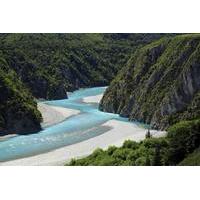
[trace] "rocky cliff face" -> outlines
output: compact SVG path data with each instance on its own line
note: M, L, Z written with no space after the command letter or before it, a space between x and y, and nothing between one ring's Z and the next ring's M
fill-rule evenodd
M200 85L200 35L194 34L190 34L188 35L183 35L168 39L162 39L144 47L137 51L128 62L126 66L122 69L106 91L100 105L100 109L104 111L118 113L123 116L129 117L132 120L136 120L151 124L154 128L166 129L169 125L182 119L187 119L200 117L199 107L200 103L199 99Z

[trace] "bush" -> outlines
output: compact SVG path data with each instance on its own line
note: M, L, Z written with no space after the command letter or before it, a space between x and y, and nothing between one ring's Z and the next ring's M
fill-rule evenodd
M167 139L163 137L164 138L152 138L144 140L143 143L146 148L154 148L158 146L163 147L168 147L168 143Z
M135 165L138 166L146 166L146 157L140 157L135 161Z
M179 165L184 166L200 166L200 148L198 148L198 149L193 152L193 153L188 155L180 164L179 162Z
M167 137L159 138L149 138L142 141L138 143L133 141L128 140L124 142L123 146L118 148L114 146L109 147L108 150L97 149L88 157L71 162L71 165L113 165L130 165L149 166L151 165L155 166L168 165L175 165L179 164L182 160L190 154L191 156L186 159L182 164L188 163L197 165L200 161L198 158L200 150L195 153L191 154L194 150L200 146L200 120L194 120L192 121L188 121L180 122L174 125L168 129L168 133Z
M138 147L139 146L137 142L129 140L126 140L123 144L122 148L126 148L137 149Z
M158 144L155 149L154 155L152 161L152 165L155 166L161 166L162 164L161 159L162 161L161 152L161 148Z
M100 166L112 166L117 165L115 161L115 159L110 156L104 155L104 156L100 158L97 160L96 160L89 165Z
M116 146L110 146L107 151L107 154L111 156L112 154L113 156L113 154L117 148Z
M100 148L96 148L98 149L95 149L91 156L94 157L96 157L103 153L103 150Z
M113 157L118 160L125 161L127 157L131 150L129 149L119 148L113 153Z
M152 136L149 129L148 130L145 136L146 139L151 138L152 138Z
M174 165L178 163L184 159L188 154L193 152L194 150L200 146L200 120L198 119L199 120L185 121L179 122L168 129L168 133L167 137L169 141L168 161L170 165Z

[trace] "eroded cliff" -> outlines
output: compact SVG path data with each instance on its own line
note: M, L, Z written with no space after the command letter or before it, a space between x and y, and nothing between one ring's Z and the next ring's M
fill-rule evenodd
M189 34L187 35L182 35L171 38L162 39L146 46L135 52L126 65L118 74L106 91L100 105L100 109L104 111L118 113L123 116L129 117L130 120L135 120L144 122L150 124L155 128L164 129L175 122L185 119L196 118L200 116L199 102L200 82L200 34Z

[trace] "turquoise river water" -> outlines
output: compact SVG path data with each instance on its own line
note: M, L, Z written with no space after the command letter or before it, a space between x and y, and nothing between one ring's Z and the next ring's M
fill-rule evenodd
M68 99L52 101L46 101L45 103L50 105L80 110L79 114L68 118L64 121L55 125L45 128L39 132L34 134L26 135L20 135L0 142L0 162L34 155L50 151L55 149L61 147L80 142L104 133L100 131L86 131L93 127L98 126L104 123L109 120L114 119L122 121L129 121L125 118L123 118L116 114L102 112L98 110L98 104L91 104L85 103L81 100L85 97L98 95L104 93L106 87L95 87L97 88L81 89L70 94Z

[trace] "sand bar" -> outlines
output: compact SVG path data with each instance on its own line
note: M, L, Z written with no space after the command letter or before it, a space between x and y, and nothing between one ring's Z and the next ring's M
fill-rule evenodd
M97 147L105 149L112 145L121 146L125 140L130 139L137 141L139 141L145 138L146 130L138 125L120 121L116 120L111 120L101 125L106 126L111 128L110 130L100 135L85 141L64 147L54 150L50 152L29 157L21 159L14 160L6 162L0 163L0 165L30 165L28 166L39 165L47 166L56 165L63 165L69 161L73 158L77 158L82 157L88 155L93 152ZM151 134L155 137L159 137L164 136L167 132L151 130Z
M85 103L99 103L103 96L103 94L101 94L99 95L86 97L81 100Z
M33 156L0 163L0 165L12 165L16 166L17 165L22 166L26 165L31 166L39 165L48 166L54 166L63 165L68 162L73 158L78 158L86 156L90 154L97 148L101 148L106 149L110 146L113 145L117 146L121 146L125 140L130 139L136 141L144 140L147 130L140 125L132 123L122 121L114 120L114 119L106 122L99 126L99 130L106 130L102 134L84 141L57 149L49 152ZM42 113L44 120L44 125L51 125L54 123L58 123L66 118L79 113L79 111L71 109L52 106L47 105L39 102L39 108ZM102 95L98 95L94 96L83 98L83 102L88 103L98 103L102 97ZM151 134L155 137L160 137L165 136L166 132L162 131L151 130ZM94 128L89 131L96 131L94 126Z
M44 103L38 103L38 108L41 113L43 118L43 122L41 124L43 128L46 127L54 125L63 121L67 118L71 117L71 116L79 114L80 112L79 110L69 109L67 108L54 106L48 105Z

